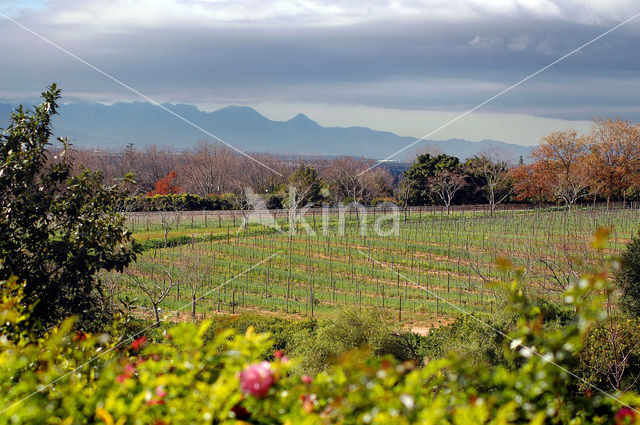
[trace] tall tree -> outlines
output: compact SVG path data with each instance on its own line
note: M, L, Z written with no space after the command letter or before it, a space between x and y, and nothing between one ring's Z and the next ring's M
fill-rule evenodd
M25 302L33 306L33 318L49 326L70 315L80 316L81 325L88 326L105 312L100 283L95 276L101 270L123 270L136 256L138 249L127 230L124 217L117 212L117 205L127 195L123 185L103 187L101 174L85 170L74 175L66 139L59 139L62 148L55 156L51 154L52 116L56 113L61 91L53 84L42 96L44 101L32 111L19 107L11 114L11 124L0 137L0 280L8 279L12 274L26 281Z
M543 166L540 162L536 162L529 164L522 164L515 168L511 172L511 179L513 182L515 194L515 199L519 201L530 200L541 205L549 196L550 186L549 181Z
M494 215L493 214L497 205L509 199L513 192L513 186L510 179L510 167L507 161L501 157L498 151L492 150L474 156L465 162L465 168L471 176L478 176L480 181L475 181L476 188L485 191L489 205L490 215Z
M194 149L183 153L180 169L180 173L184 178L183 180L186 191L203 196L222 193L229 190L231 178L238 169L239 155L228 147L208 142L200 142Z
M542 172L546 177L550 190L554 197L564 202L569 209L581 198L585 197L590 193L589 188L592 182L592 171L589 165L589 146L584 136L579 136L575 130L566 130L552 133L543 138L543 143L532 153L532 157L538 162Z

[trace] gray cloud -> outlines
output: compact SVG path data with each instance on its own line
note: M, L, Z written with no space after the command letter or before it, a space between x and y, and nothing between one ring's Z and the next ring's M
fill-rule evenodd
M635 13L632 1L504 1L500 7L477 1L329 1L321 3L283 1L187 1L169 0L116 2L74 1L33 2L27 10L10 9L12 16L95 65L160 101L203 103L312 102L408 109L464 110L475 105ZM640 120L637 100L640 92L639 20L596 43L487 106L486 111L520 113L581 120L609 114ZM101 101L138 100L134 95L7 21L0 21L0 47L9 61L4 64L0 90L0 99L34 97L48 82L58 81L70 99L87 99Z

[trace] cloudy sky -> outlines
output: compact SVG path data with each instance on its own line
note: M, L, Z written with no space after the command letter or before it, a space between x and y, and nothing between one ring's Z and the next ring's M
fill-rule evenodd
M364 125L418 138L639 12L639 0L167 0L39 0L0 1L1 12L150 97L161 102L193 103L208 111L231 104L253 106L272 119L289 119L300 111L324 125ZM571 127L587 130L592 116L617 117L640 121L640 16L630 22L430 138L441 139L456 137L478 140L490 138L523 144L534 144L550 130ZM104 102L141 100L138 96L0 16L0 47L3 59L0 74L0 102L33 100L46 84L55 81L62 86L67 101L86 100Z

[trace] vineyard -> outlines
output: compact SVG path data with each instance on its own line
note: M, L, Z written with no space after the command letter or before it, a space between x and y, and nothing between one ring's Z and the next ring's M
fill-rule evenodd
M610 252L618 252L638 230L640 211L636 209L606 209L586 207L570 211L552 208L527 209L513 208L495 212L492 216L480 209L457 209L448 214L437 209L411 210L405 218L400 213L398 233L385 236L376 234L372 229L377 218L372 210L358 217L353 210L343 217L344 226L336 214L306 216L313 233L301 228L290 234L286 215L276 216L275 222L280 227L252 224L243 229L241 218L231 213L174 213L170 219L155 212L129 216L129 227L147 249L125 273L103 276L114 303L123 302L139 314L154 315L153 310L160 310L159 316L178 309L182 319L220 313L236 314L248 311L306 317L325 314L342 307L358 309L376 306L408 328L424 329L448 322L462 311L489 316L501 307L501 296L490 283L496 279L508 277L496 264L497 257L507 258L522 269L527 289L531 294L556 300L572 279L602 261L589 246L593 233L601 226L612 228Z

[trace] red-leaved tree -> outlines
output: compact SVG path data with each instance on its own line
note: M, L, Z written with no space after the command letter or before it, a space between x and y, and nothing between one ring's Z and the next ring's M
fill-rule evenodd
M181 192L181 188L174 183L177 178L177 174L173 169L168 175L158 180L155 185L155 189L149 193L150 196L154 195L158 195L177 194Z

